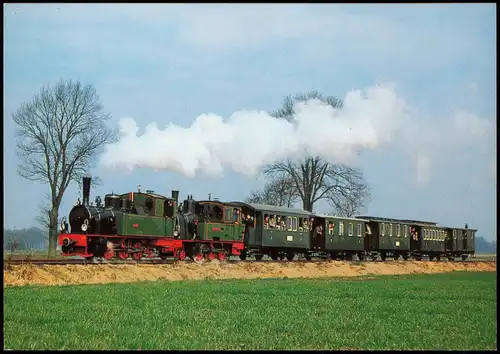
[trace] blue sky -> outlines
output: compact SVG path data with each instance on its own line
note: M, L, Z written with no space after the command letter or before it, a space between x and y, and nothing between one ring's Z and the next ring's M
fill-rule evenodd
M56 82L60 77L76 79L95 85L114 125L123 117L132 117L142 129L150 122L188 126L202 113L215 113L224 117L242 109L273 110L279 107L285 95L316 89L327 95L343 97L351 90L362 90L380 83L390 82L412 111L414 138L408 145L362 152L359 163L372 190L372 199L364 214L432 220L443 224L461 226L466 222L488 240L496 239L496 48L496 11L494 4L323 5L239 5L27 4L4 4L4 220L6 228L34 226L38 203L49 187L20 179L16 172L15 129L11 116L24 100L29 100L44 84ZM131 173L95 169L104 182L92 195L135 190L137 184L167 195L171 189L179 189L182 197L189 193L200 199L211 194L225 200L240 200L263 181L226 170L222 178L187 177L177 173L138 168ZM73 185L67 192L60 213L66 215L80 192ZM318 205L318 211L328 211L325 205Z

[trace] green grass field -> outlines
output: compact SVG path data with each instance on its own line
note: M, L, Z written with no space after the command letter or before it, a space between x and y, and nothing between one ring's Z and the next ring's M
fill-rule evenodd
M8 349L479 349L496 349L496 273L474 273L470 272L433 275L415 275L369 278L317 280L254 280L163 282L53 287L7 287L4 293L4 347Z

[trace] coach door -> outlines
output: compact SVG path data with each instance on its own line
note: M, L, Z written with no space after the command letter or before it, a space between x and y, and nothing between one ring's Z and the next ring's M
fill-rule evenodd
M258 245L262 245L262 237L264 221L263 219L263 215L261 211L256 211L256 215L255 232L255 244Z

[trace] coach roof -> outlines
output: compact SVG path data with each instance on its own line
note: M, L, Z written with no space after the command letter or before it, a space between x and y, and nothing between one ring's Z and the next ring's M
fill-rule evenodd
M389 218L370 216L356 216L356 218L366 219L372 221L390 222L395 223L413 224L418 225L437 226L437 223L434 222L422 221L403 219L399 219Z
M305 215L314 217L314 214L308 211L302 210L304 209L292 208L280 207L272 205L261 204L251 203L236 202L226 203L234 205L249 207L256 210L268 212L273 213L292 214L301 215Z

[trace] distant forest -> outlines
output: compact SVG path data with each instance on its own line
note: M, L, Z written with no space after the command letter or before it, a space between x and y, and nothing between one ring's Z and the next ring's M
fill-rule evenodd
M10 250L15 240L16 250L47 250L48 244L48 232L36 227L25 229L18 229L14 230L10 229L4 229L4 235L3 240L4 250ZM490 242L481 237L476 237L476 252L479 253L488 253L486 254L496 253L496 241Z

